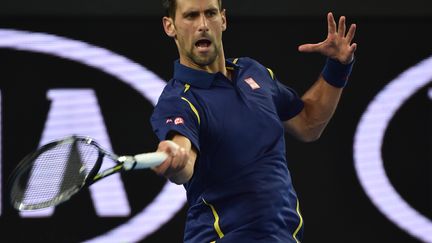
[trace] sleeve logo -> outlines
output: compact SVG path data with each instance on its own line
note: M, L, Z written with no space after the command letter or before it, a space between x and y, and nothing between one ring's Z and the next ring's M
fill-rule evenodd
M183 118L179 117L177 117L176 119L175 117L174 123L175 125L184 124L184 122Z
M260 87L257 83L252 77L249 77L244 80L252 89L252 90L259 89Z

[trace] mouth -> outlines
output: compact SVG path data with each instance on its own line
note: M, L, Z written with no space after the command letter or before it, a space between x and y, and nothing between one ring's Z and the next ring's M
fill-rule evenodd
M204 51L209 50L207 49L211 46L212 42L210 40L206 39L202 39L198 40L195 44L195 46L200 50Z

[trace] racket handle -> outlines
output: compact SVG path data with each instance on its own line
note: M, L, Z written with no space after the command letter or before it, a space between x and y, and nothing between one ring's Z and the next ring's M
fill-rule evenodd
M141 169L154 167L159 165L164 161L167 159L168 155L164 152L150 152L152 153L147 153L139 154L135 155L134 158L136 162L134 169Z

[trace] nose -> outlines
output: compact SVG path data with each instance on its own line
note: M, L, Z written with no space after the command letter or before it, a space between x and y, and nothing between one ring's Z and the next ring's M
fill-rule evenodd
M198 30L201 32L207 32L209 30L208 27L206 16L203 14L202 14L199 19L199 26Z

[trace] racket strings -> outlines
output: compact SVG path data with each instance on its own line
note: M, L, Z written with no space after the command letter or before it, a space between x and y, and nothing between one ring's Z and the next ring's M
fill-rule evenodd
M98 148L90 144L78 140L70 143L60 143L48 149L29 161L26 169L21 173L17 179L18 183L12 187L12 196L17 204L19 202L21 208L30 207L28 208L41 207L50 204L57 200L66 200L69 196L77 191L84 183L88 175L96 165L99 156L99 152Z

